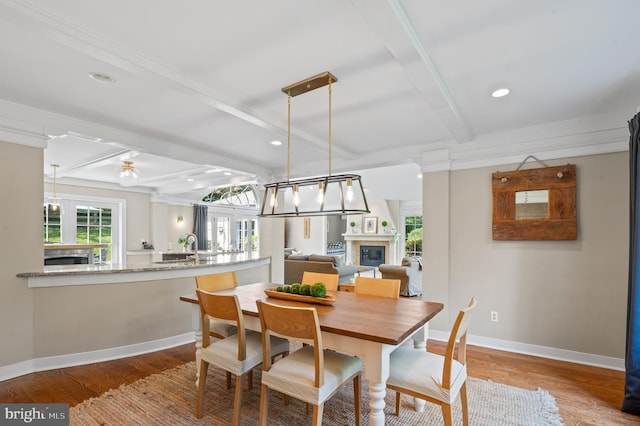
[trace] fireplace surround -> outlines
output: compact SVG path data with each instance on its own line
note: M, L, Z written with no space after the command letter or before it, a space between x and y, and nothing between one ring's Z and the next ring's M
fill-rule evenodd
M343 234L346 244L346 252L345 261L357 265L363 265L361 261L361 254L360 250L361 246L384 246L384 258L382 263L393 264L399 264L399 259L397 253L398 248L397 237L392 234L366 234L347 233Z

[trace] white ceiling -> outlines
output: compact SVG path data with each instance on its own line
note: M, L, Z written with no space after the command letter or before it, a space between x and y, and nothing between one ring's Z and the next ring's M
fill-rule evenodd
M156 196L196 201L217 185L286 178L287 100L280 88L328 70L339 79L332 87L332 172L360 172L376 183L368 188L375 198L420 199L420 187L416 177L419 172L521 162L530 153L541 159L625 150L628 136L627 123L640 103L639 0L542 0L530 2L507 0L384 0L262 1L76 0L0 0L0 133L46 139L44 174L52 176L51 162L59 164L60 182L116 183L116 170L123 159L131 159L141 172L140 189L152 191ZM291 178L328 173L328 96L325 88L292 98ZM92 71L115 77L115 84L100 83L88 77ZM502 86L512 89L508 97L493 99L489 93ZM271 146L271 140L282 140L282 147Z

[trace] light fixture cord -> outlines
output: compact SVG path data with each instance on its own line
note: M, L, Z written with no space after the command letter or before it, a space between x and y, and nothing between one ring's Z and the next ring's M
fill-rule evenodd
M329 104L328 133L329 155L329 159L328 166L329 164L328 176L331 177L332 163L331 165L332 157L332 80L330 75L329 78L329 82L328 86L329 96Z
M287 115L288 119L287 126L287 182L291 181L290 180L290 162L291 140L291 131L290 127L291 117L291 93L290 91L286 94L288 95L287 110L288 108Z

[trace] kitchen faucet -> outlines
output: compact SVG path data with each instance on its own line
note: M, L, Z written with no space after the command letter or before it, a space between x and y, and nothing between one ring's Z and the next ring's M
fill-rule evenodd
M194 238L194 242L190 244L195 244L194 256L193 258L196 264L197 264L199 260L198 255L198 241L197 236L193 233L188 233L190 234L186 234L185 239L184 247L186 248L189 244L189 238L192 237Z

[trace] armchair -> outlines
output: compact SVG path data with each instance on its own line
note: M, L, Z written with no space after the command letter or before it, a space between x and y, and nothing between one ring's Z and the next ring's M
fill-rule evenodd
M400 279L400 296L416 296L422 294L421 269L422 269L421 260L414 258L403 258L401 265L380 264L378 268L383 278L388 279Z

